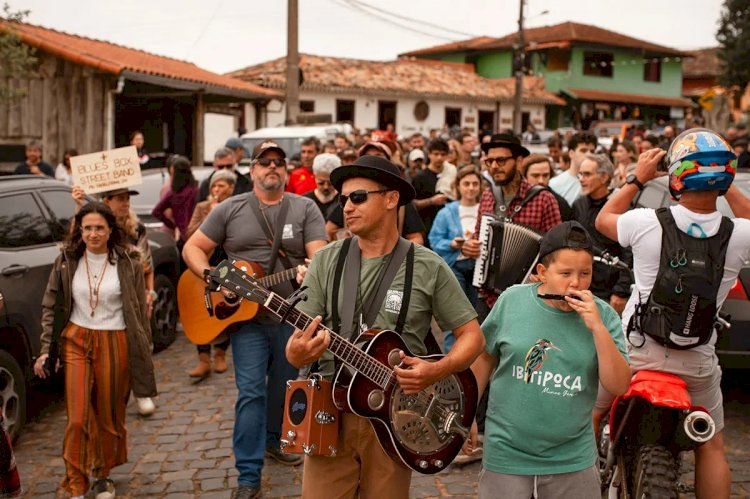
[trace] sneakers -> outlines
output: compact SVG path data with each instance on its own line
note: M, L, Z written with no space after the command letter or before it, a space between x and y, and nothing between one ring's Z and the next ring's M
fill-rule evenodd
M241 485L232 493L232 499L254 499L260 495L260 486L247 486Z
M136 398L138 413L142 416L148 416L152 415L155 411L155 405L150 397L145 397L143 398Z
M92 490L96 493L95 494L96 499L113 499L116 497L116 493L114 483L111 479L107 478L101 478L96 480L92 486Z
M302 455L294 454L286 454L282 452L276 447L267 447L265 452L265 456L271 458L275 460L279 463L284 465L293 466L301 465L304 461L304 457Z

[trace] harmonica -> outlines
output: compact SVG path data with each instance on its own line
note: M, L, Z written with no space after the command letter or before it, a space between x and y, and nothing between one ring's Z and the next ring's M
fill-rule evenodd
M575 295L550 294L541 294L540 292L537 296L540 298L544 299L555 300L565 301L566 296L571 298L577 300L581 301L581 298Z

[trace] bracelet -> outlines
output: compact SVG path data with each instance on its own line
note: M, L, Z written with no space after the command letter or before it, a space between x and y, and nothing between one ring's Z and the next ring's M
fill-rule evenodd
M149 295L155 300L158 298L158 293L153 289L149 289L151 290L148 290Z

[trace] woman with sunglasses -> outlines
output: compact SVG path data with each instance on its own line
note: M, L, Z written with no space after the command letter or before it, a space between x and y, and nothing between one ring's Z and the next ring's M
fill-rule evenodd
M85 205L76 214L73 227L60 256L56 259L42 304L41 354L34 365L35 375L45 378L60 366L64 369L66 401L68 420L64 435L63 452L66 474L60 486L74 499L82 499L89 488L89 475L95 476L93 487L97 499L115 498L115 484L109 477L111 469L127 462L127 437L125 417L130 390L148 397L157 395L151 353L151 341L144 280L140 253L129 244L113 213L104 203L93 202ZM50 352L60 351L60 358L50 358ZM65 324L61 331L55 331L55 324Z

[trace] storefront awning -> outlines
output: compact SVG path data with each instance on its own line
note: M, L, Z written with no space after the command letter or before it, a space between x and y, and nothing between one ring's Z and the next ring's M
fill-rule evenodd
M631 104L672 107L688 107L692 106L692 101L688 99L675 97L667 97L648 95L617 92L610 92L595 90L573 88L569 88L562 91L576 99L591 101L600 101Z

